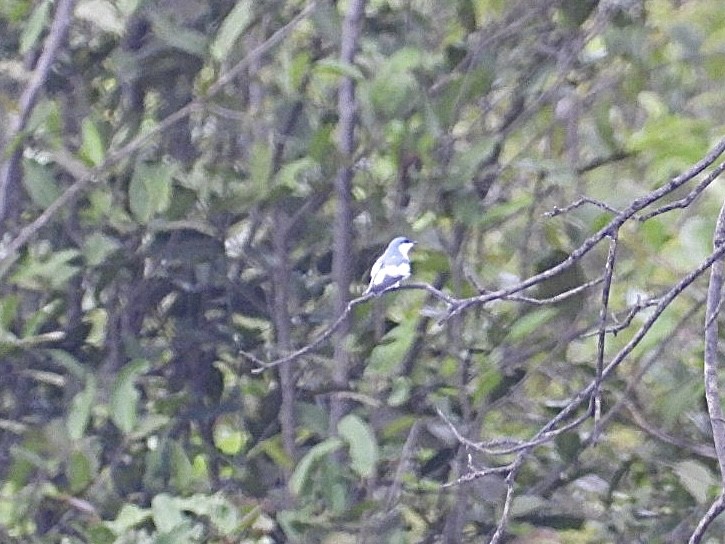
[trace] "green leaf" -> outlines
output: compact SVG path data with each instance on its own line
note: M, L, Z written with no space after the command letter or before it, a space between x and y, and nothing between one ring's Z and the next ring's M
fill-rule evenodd
M119 373L115 381L111 392L110 405L110 416L115 425L124 433L129 433L136 427L138 402L140 395L134 384L135 379L141 374L147 371L149 367L148 361L141 359L136 359L125 366Z
M105 157L106 147L105 143L97 127L90 118L85 118L82 123L81 131L82 139L82 143L78 155L91 165L99 166L103 161Z
M338 425L338 434L348 443L352 469L359 475L364 478L369 478L374 474L376 465L379 459L378 445L372 428L361 419L353 414L349 414L341 419Z
M147 223L155 214L164 212L169 208L173 176L176 168L172 165L160 163L142 163L136 165L133 177L129 185L129 206L134 217L141 223Z
M206 54L208 42L207 38L203 33L187 27L177 24L170 18L156 11L150 10L148 15L152 23L154 36L167 45L203 59Z
M44 0L35 8L29 18L21 36L20 41L19 51L21 55L25 55L28 51L36 45L44 29L49 18L50 9L52 2L48 0Z
M310 191L309 179L314 176L316 178L319 171L319 166L316 161L309 157L305 157L285 164L276 175L276 182L281 185L292 189L294 194L298 196L306 196Z
M249 178L252 183L252 189L255 195L261 197L269 192L269 184L272 167L272 151L270 146L259 143L255 143L250 154L249 165Z
M69 435L72 440L78 440L83 437L87 425L91 414L91 410L94 404L96 391L96 380L92 375L88 375L86 382L86 388L74 396L66 421L66 425Z
M50 349L45 352L49 354L55 363L61 366L72 376L79 380L84 380L87 374L86 368L74 357L66 351L55 349Z
M192 463L189 460L183 447L178 442L174 441L171 445L171 484L181 493L189 491L194 479Z
M703 464L694 460L687 460L675 464L674 471L678 478L681 484L694 499L700 504L705 504L710 496L709 492L712 487L717 486L717 480L711 470Z
M112 3L106 0L86 0L77 5L75 12L76 17L85 20L106 32L122 35L125 28L125 22L124 18L116 6L116 2Z
M29 159L23 159L23 166L24 174L22 178L23 185L33 203L42 209L46 208L56 200L60 196L61 192L57 185L54 171L50 166L38 163L37 161Z
M15 274L11 275L11 282L25 289L41 291L45 292L49 289L56 290L65 288L68 280L80 271L78 266L69 262L81 254L75 249L68 249L55 252L39 261L30 257L22 262Z
M5 295L0 301L0 329L7 330L16 319L20 297L16 295Z
M314 471L327 456L341 447L344 443L338 438L333 437L327 439L311 448L298 463L289 481L289 486L292 493L297 496L301 495L308 490L311 484Z
M381 375L389 375L393 374L412 343L414 338L415 321L411 319L403 322L389 331L381 340L379 344L372 350L368 365L365 371L366 374Z
M165 493L161 493L152 499L151 506L154 524L159 532L169 532L184 523L185 517L178 505L171 496Z
M360 69L353 64L330 58L317 61L314 66L314 72L322 74L331 74L343 77L347 77L357 81L364 80L364 76Z
M224 422L220 422L214 428L213 436L215 446L226 455L235 455L241 452L245 442L243 433L238 429L231 426Z
M558 310L554 308L540 308L542 309L533 310L518 319L510 328L507 337L510 341L522 340L541 328L545 324L558 314Z
M224 59L229 53L241 35L242 35L254 18L254 3L250 0L239 0L221 24L215 38L210 47L211 55L215 60L220 61Z
M121 508L114 521L106 522L105 525L115 534L121 536L127 534L133 528L151 518L152 514L151 509L143 509L135 505L126 503Z
M202 516L207 518L222 535L232 535L239 526L241 522L238 512L238 507L233 504L221 494L207 495L201 494L197 494L186 498L175 498L174 501L177 507L185 511L190 512L198 516Z
M110 255L120 248L121 244L115 239L98 232L95 232L87 237L84 242L83 252L86 262L89 266L97 266L103 263L107 258Z
M67 464L66 473L70 487L71 493L77 493L83 490L92 481L93 475L92 465L90 461L83 452L76 451L71 454Z

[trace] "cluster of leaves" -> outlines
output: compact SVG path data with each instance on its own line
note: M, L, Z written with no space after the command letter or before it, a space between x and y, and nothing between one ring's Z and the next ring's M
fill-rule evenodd
M443 303L423 290L402 290L354 307L347 335L289 364L262 372L242 351L270 360L311 342L335 320L333 179L340 168L355 167L351 191L355 254L346 256L360 293L367 268L388 240L399 233L415 238L414 277L459 298L506 285L555 265L613 216L611 211L586 205L551 219L542 214L586 195L619 210L702 158L723 128L725 14L718 0L575 0L415 2L367 1L354 65L338 60L346 3L233 0L76 0L70 27L25 126L5 139L3 161L20 149L20 170L3 178L0 308L0 540L11 542L333 542L478 542L494 533L504 502L506 479L499 473L446 487L478 467L505 464L512 456L478 453L461 442L527 440L594 377L600 302L591 290L543 307L510 299L445 318ZM719 482L701 398L703 283L696 283L673 302L616 376L602 384L606 423L596 444L587 441L592 426L582 425L533 450L518 478L508 531L524 542L682 541L710 502ZM627 344L646 315L647 305L710 254L713 226L724 191L714 186L689 208L622 229L608 315L607 357ZM0 5L0 119L11 119L63 2L10 0ZM604 247L525 294L546 299L602 275L607 255ZM357 98L354 162L339 151L338 89L342 81L353 81ZM344 388L334 377L340 364L348 365Z

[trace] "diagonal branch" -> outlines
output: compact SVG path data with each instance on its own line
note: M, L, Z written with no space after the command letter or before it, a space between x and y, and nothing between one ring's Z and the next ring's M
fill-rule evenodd
M725 137L718 143L706 156L684 172L672 179L661 187L635 200L617 215L606 225L587 239L564 260L559 264L545 271L530 277L516 285L481 295L461 300L450 312L449 317L461 312L471 306L485 304L493 300L500 299L528 288L554 276L567 269L589 252L605 238L615 233L628 221L645 208L686 183L699 174L716 161L719 156L725 153Z
M7 136L8 147L14 147L10 156L0 170L0 224L7 218L12 193L20 177L20 166L22 155L22 143L17 139L25 129L28 121L42 89L46 82L50 69L66 39L72 19L75 0L60 0L57 5L57 9L41 54L28 84L25 88L19 100L19 115L11 126Z

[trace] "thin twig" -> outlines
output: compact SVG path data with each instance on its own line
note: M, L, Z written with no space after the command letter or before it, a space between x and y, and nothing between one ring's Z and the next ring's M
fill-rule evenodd
M683 209L689 206L725 169L725 161L714 169L687 195L681 199L651 211L638 217L639 221L643 222L656 216L665 213L674 209Z
M659 303L659 298L649 298L638 302L629 308L624 319L618 322L616 316L612 316L616 323L605 328L605 333L616 335L623 330L629 327L636 316L643 310L655 306ZM583 335L583 338L599 335L599 328L595 330L587 333Z
M605 348L607 332L606 324L609 305L611 286L613 278L618 238L615 233L610 239L608 254L605 266L605 279L601 297L601 304L599 320L599 331L597 341L597 352L595 385L592 397L593 405L594 427L592 432L594 442L599 432L599 422L601 418L601 393L602 375L604 364Z
M0 170L0 222L4 221L8 212L8 199L12 190L11 186L19 175L20 162L22 157L22 144L16 140L25 128L52 66L67 36L70 25L72 21L75 4L75 0L62 0L57 3L57 8L50 29L41 54L32 75L19 100L19 113L6 136L6 140L9 146L15 146L9 158Z
M622 404L629 413L634 423L641 429L651 436L665 443L693 453L697 455L711 459L717 459L716 453L713 446L692 443L668 434L650 424L632 401L626 398L622 398Z
M687 544L699 544L702 540L708 527L725 509L725 494L721 494L712 504L704 516L700 520L696 528L693 532Z
M642 325L635 335L629 341L602 370L602 381L607 379L615 370L631 353L638 345L674 299L680 294L717 261L725 255L725 244L722 244L695 269L683 278L661 297L653 312ZM515 446L514 449L520 450L517 459L523 459L532 448L540 444L540 438L555 430L560 423L570 417L593 393L596 385L595 379L590 384L578 392L558 413L539 429L529 441L528 445L522 443L522 447ZM587 418L581 418L576 420L579 424Z
M643 209L675 190L696 176L713 163L725 150L725 137L718 142L718 143L706 156L684 172L670 180L667 184L643 196L636 199L596 233L588 238L563 261L552 268L530 277L516 285L481 295L461 300L450 309L449 318L473 305L481 305L521 291L552 277L567 269L589 252L603 239L618 231L621 226Z
M259 367L251 370L252 374L257 374L274 367L291 362L313 351L332 336L344 322L354 307L374 297L373 293L353 299L349 302L344 312L322 333L311 343L286 356L276 359L270 362L265 362L252 354L244 351L238 352Z
M521 295L513 295L502 297L505 300L521 302L539 306L555 304L565 300L583 291L601 283L605 278L602 276L561 293L555 296L543 299L538 299Z
M550 218L567 213L586 204L589 204L600 208L615 214L619 214L621 211L614 208L603 202L587 197L582 197L572 203L562 208L556 206L550 211L543 214L546 217Z

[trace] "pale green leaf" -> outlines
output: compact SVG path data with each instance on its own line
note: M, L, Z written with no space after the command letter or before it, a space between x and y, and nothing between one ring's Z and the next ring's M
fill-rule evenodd
M79 272L79 266L70 262L81 254L75 249L68 249L55 252L41 260L28 259L21 264L11 278L12 283L26 289L43 291L66 288L67 281Z
M91 410L95 402L96 388L96 381L94 377L89 375L86 381L86 385L84 390L76 394L71 403L66 422L69 435L72 440L78 440L82 438L91 415Z
M554 308L542 308L533 310L519 318L509 329L507 337L511 340L522 340L541 328L555 316L558 314L558 310Z
M674 471L678 478L681 484L699 504L705 504L708 500L710 489L718 485L717 479L709 468L700 462L693 460L686 460L675 464Z
M35 8L29 18L21 36L20 41L19 51L21 55L25 54L36 45L42 33L49 18L50 9L52 2L48 0L43 0Z
M86 0L79 3L75 11L76 17L87 21L104 31L119 35L123 34L125 21L114 4L106 0Z
M367 368L365 372L376 375L391 375L399 365L413 341L415 324L415 320L407 320L392 329L383 337L378 345L372 350Z
M245 442L243 433L238 429L232 427L226 423L223 422L216 425L214 428L213 436L216 447L226 455L235 455L239 453L244 445Z
M80 451L74 451L69 457L66 468L66 474L70 487L72 493L77 493L83 490L91 481L93 477L93 469L90 461L84 453Z
M169 18L156 11L149 11L148 14L151 20L155 37L169 46L180 50L203 59L206 54L208 42L207 38L203 33L187 27L177 24Z
M175 498L174 502L179 509L207 518L222 535L231 535L239 526L241 522L238 512L238 507L233 504L221 494L207 495L201 494L197 494L186 498Z
M179 492L188 492L194 480L193 467L182 445L175 441L170 445L171 455L171 483Z
M327 58L328 59L323 59L315 63L314 70L316 73L327 74L331 74L343 77L347 77L356 81L360 81L364 79L364 75L358 67L352 64L335 59Z
M164 212L168 207L170 203L173 176L176 169L171 165L160 163L141 163L136 165L133 177L129 185L129 206L135 218L141 223L147 223L155 214Z
M163 533L171 531L184 523L185 517L183 513L171 496L165 493L161 493L152 499L151 506L154 524L158 531Z
M254 3L250 0L239 0L221 24L212 44L210 49L212 55L215 60L220 61L226 57L242 34L253 20L254 12Z
M348 443L352 469L359 475L364 478L369 478L374 474L375 468L379 458L379 454L377 441L374 432L370 426L357 416L353 414L349 414L342 418L338 424L338 434Z
M109 255L115 252L122 245L116 239L105 235L99 232L95 232L86 238L83 250L83 254L88 265L91 266L97 266L103 263Z
M122 432L129 433L136 427L138 403L140 395L135 386L134 382L137 377L148 369L149 363L145 360L141 359L137 359L127 364L119 373L113 385L110 400L110 415L113 422Z
M151 518L152 513L150 509L143 509L133 504L125 503L121 508L115 520L104 523L113 533L120 536L128 533L133 528Z
M42 164L30 159L24 159L23 164L24 174L22 178L23 185L33 203L44 210L59 197L61 192L57 185L54 171L50 166Z
M90 164L96 166L100 165L105 158L106 146L97 126L90 118L85 118L82 123L81 131L82 141L81 147L79 151L79 155Z
M339 439L334 437L325 440L311 448L302 458L297 465L289 481L289 485L291 492L295 495L300 495L304 493L310 485L314 471L327 456L341 447L344 443Z

